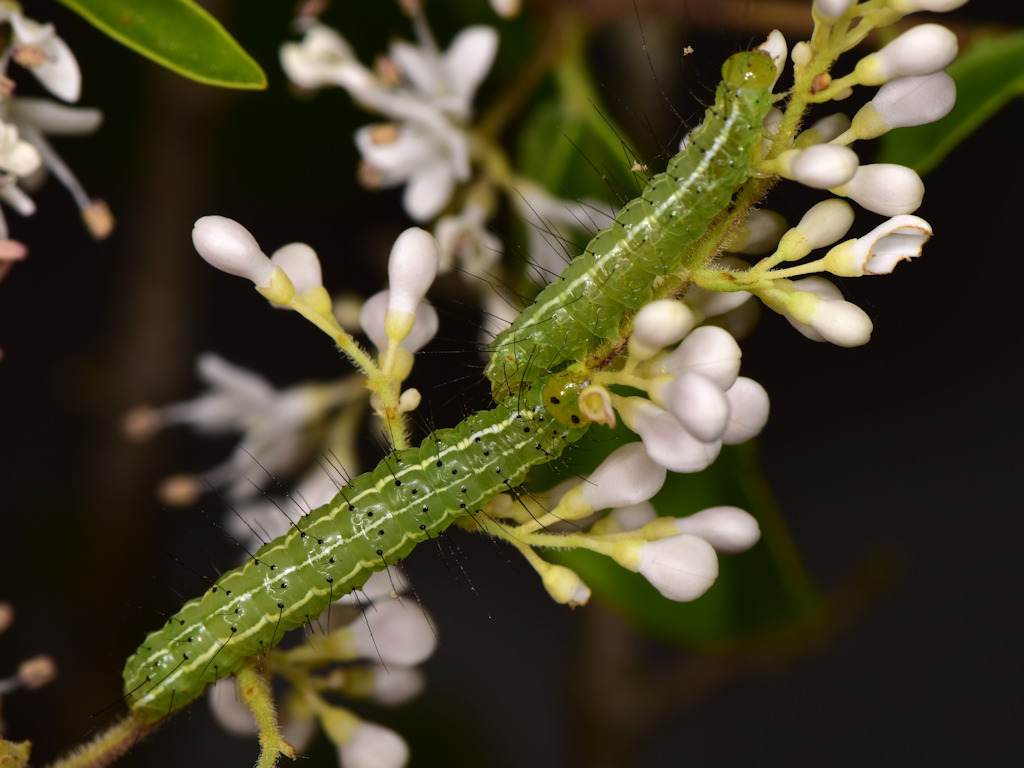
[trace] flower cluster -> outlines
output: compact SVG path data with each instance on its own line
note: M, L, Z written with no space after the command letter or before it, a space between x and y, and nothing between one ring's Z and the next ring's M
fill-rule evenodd
M856 141L875 138L895 128L920 125L940 120L954 107L956 85L943 70L955 58L958 49L956 36L940 24L921 24L904 32L881 49L862 58L848 75L832 78L828 72L837 57L860 43L868 32L918 10L951 10L964 2L916 2L897 0L875 4L841 0L814 3L815 32L811 40L794 45L791 55L796 83L786 112L773 111L766 123L777 140L767 141L760 171L838 195L811 207L796 226L783 233L774 251L750 268L713 268L697 271L694 282L713 291L748 291L785 317L806 337L850 348L868 342L873 323L859 307L844 300L838 288L826 278L805 276L823 272L843 277L889 274L898 262L916 257L933 232L930 223L912 214L922 203L925 188L915 170L895 164L862 164L850 145ZM843 99L857 86L882 86L851 120L840 112L816 122L787 145L783 129L810 104ZM890 217L863 236L834 245L821 259L797 264L814 251L837 243L854 224L854 211L844 197L870 212ZM785 61L785 43L776 35L764 45L780 63ZM741 246L753 237L738 235Z
M52 24L43 24L25 16L17 3L4 3L0 8L0 26L8 43L6 49L0 52L0 199L23 216L35 213L35 204L19 185L26 181L30 183L39 169L44 168L58 178L69 191L81 211L84 223L92 235L101 240L112 231L113 219L103 201L89 198L81 185L47 140L47 136L83 135L95 132L102 120L102 115L97 109L77 108L47 99L16 95L17 83L7 72L11 60L32 73L43 87L63 102L74 103L80 98L81 76L76 59L68 46L56 33ZM9 238L6 222L0 213L0 242Z

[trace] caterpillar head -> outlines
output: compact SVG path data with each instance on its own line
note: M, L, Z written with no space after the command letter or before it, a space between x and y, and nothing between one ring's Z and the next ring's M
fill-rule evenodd
M566 426L575 427L583 426L589 421L581 412L579 404L580 393L590 382L578 378L571 367L566 370L551 377L544 385L542 396L542 402L546 410L560 423Z
M769 89L774 82L777 74L775 63L767 52L759 50L738 53L731 56L725 61L722 70L723 80L731 86L755 89Z

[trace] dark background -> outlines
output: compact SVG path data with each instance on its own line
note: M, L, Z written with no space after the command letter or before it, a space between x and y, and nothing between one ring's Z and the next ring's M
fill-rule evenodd
M489 543L461 536L454 556L417 551L409 565L419 597L432 611L441 639L425 697L397 713L362 711L396 727L412 741L414 765L559 766L599 763L588 750L615 725L614 710L644 689L597 685L635 664L650 675L683 669L679 691L648 724L620 721L631 765L1018 764L1021 682L1018 561L1021 536L1017 434L1022 425L1018 286L1020 195L1015 190L1021 105L1012 104L927 179L928 195L920 212L937 233L921 259L885 278L844 281L843 288L877 323L871 344L851 351L811 343L770 314L744 344L744 373L765 384L774 410L760 444L765 470L811 574L827 592L874 596L848 602L816 646L735 661L694 657L639 640L597 605L573 613L552 604L524 563L498 555ZM143 636L202 585L174 556L206 572L231 562L232 552L200 514L161 509L151 489L166 474L209 467L229 450L175 431L142 448L125 445L117 430L119 413L139 402L165 403L196 392L190 364L199 350L213 349L282 383L338 375L338 356L300 320L271 311L237 279L215 273L194 256L188 234L196 217L216 211L243 221L268 251L297 238L311 243L325 260L325 284L369 294L383 282L383 256L403 227L395 194L366 194L355 185L351 130L369 121L337 90L299 104L286 92L275 49L288 32L289 6L220 14L272 79L266 94L219 92L168 76L48 3L27 9L38 19L52 18L81 61L85 82L82 103L103 107L108 121L96 137L60 141L58 148L92 193L108 200L120 224L109 242L90 242L62 190L52 181L36 195L40 213L25 221L6 209L13 236L31 245L31 256L0 285L0 450L0 598L14 603L17 621L0 639L0 674L10 674L20 659L43 651L56 656L62 676L42 690L5 697L6 736L34 740L38 765L118 714L122 662ZM696 113L721 57L708 53L708 65L659 56L659 49L736 50L762 38L738 16L704 29L640 8L662 87L685 117ZM255 759L256 746L221 734L198 703L130 755L125 765L245 765ZM626 129L642 137L641 118L658 117L662 138L679 128L660 103L640 100L651 79L629 8L616 32L603 37L597 51L611 61L603 95ZM463 387L451 372L477 364L468 346L475 324L456 280L439 285L436 300L444 315L436 367L417 365L426 399L450 402ZM389 7L366 30L364 61L391 35L411 34ZM964 23L1018 23L994 3L977 2L956 17ZM781 187L772 206L802 211L800 193ZM587 647L595 631L622 654L603 659ZM452 556L473 583L451 574ZM633 44L627 55L614 46L621 37Z

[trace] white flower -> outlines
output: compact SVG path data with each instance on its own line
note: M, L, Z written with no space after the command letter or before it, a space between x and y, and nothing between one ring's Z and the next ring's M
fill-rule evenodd
M516 17L521 10L522 4L522 0L490 0L491 8L500 16L507 19Z
M671 600L684 602L695 600L706 592L713 584L718 574L718 560L714 548L702 537L686 533L644 543L641 548L639 564L636 570L648 580L664 596Z
M842 186L831 188L830 192L853 200L867 210L886 216L912 213L920 207L924 194L924 185L917 173L911 169L897 164L871 164L861 166L850 181Z
M317 287L322 286L322 268L316 252L307 244L298 242L285 245L275 251L270 260L273 265L280 268L287 274L295 289L297 294L302 294Z
M81 88L81 75L76 59L66 44L55 32L52 24L42 24L24 16L17 4L0 4L0 22L10 22L14 34L13 47L13 55L16 60L23 58L19 55L19 47L28 46L41 53L43 58L41 62L32 61L30 69L39 82L53 94L64 101L73 102L78 100Z
M20 139L17 127L0 121L0 170L7 171L17 176L26 176L37 170L41 164L41 157L36 147Z
M937 24L921 24L908 30L880 50L861 59L857 64L854 71L857 81L864 85L879 85L896 78L930 74L943 69L954 60L958 51L958 42L955 34L945 27Z
M497 34L491 27L477 26L462 30L453 40L447 52L440 53L421 16L414 17L419 44L394 43L390 59L400 78L400 84L372 72L355 59L351 48L337 32L316 23L308 29L302 43L286 43L281 50L282 63L290 78L304 88L335 84L346 89L356 102L387 117L392 123L367 126L356 132L355 141L365 161L360 176L373 187L407 184L403 202L410 216L421 222L435 217L447 204L456 183L468 180L470 174L469 149L464 127L471 115L472 97L490 68L497 50Z
M113 228L113 218L103 201L90 198L75 175L48 141L47 136L73 136L89 134L97 130L102 122L103 116L100 110L88 108L72 107L46 99L19 96L4 100L0 104L0 112L12 125L17 127L22 138L33 146L46 170L53 174L72 196L90 233L95 239L102 239L109 235ZM35 211L31 201L27 210L5 195L5 200L25 216Z
M259 492L247 477L256 465L271 476L284 475L298 458L307 454L308 426L339 405L362 395L362 382L357 376L334 383L304 383L280 391L260 375L230 363L213 353L203 353L197 360L197 374L209 386L208 390L192 400L171 404L155 410L152 415L156 426L188 425L200 433L214 435L236 432L243 435L231 456L223 463L209 470L193 481L193 485L201 489L203 480L215 488L225 488L225 495L234 502Z
M609 455L588 478L568 491L558 503L558 515L566 519L579 519L599 510L631 506L648 500L658 493L666 479L666 469L650 458L642 444L633 442L618 448Z
M931 225L921 218L910 215L896 216L881 224L863 237L847 241L830 250L825 257L825 268L831 273L842 276L859 276L867 274L890 274L898 262L919 256L924 245L932 235Z
M760 538L760 530L756 519L742 509L731 506L719 506L706 509L685 517L676 519L675 524L680 533L693 534L705 540L720 554L736 554L750 549Z
M488 215L484 207L469 201L458 215L442 216L435 225L434 234L438 244L440 258L439 271L446 272L457 265L465 274L485 279L494 269L504 250L502 239L487 228Z

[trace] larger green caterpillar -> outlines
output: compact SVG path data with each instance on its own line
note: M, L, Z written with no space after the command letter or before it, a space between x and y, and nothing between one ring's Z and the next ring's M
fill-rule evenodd
M361 587L372 573L403 560L417 543L439 534L457 518L474 513L496 494L521 485L530 466L551 460L582 435L587 427L562 426L541 404L542 385L536 385L488 411L477 412L454 428L435 431L416 448L392 452L373 470L350 481L331 502L310 512L285 534L265 545L244 565L225 574L205 594L185 604L162 628L150 634L127 662L123 673L126 697L133 711L147 722L157 720L194 699L210 684L234 672L246 657L267 652L290 629L311 622L333 601Z
M467 418L454 428L434 431L418 448L393 452L372 471L354 479L329 503L312 511L282 536L266 544L246 564L223 575L208 592L184 605L162 628L150 634L125 664L125 697L137 717L153 723L196 698L208 684L234 673L246 658L270 650L288 630L310 622L332 601L361 587L370 574L401 561L419 542L438 534L459 517L475 513L494 496L521 483L532 466L552 460L587 430L572 407L544 395L551 379L528 375L530 369L544 373L584 354L596 340L616 334L622 314L649 301L655 278L679 266L684 247L700 238L709 222L728 204L734 187L750 176L751 152L761 137L775 68L768 56L755 52L735 55L726 62L716 100L687 148L671 161L668 171L655 177L642 196L626 206L613 225L599 233L588 247L513 325L496 339L487 372L500 405Z
M763 120L772 103L771 87L777 72L769 55L757 51L735 54L726 61L714 104L707 110L702 128L695 131L686 147L671 160L666 171L653 177L641 195L624 206L612 224L596 234L584 250L491 345L491 357L485 371L498 401L518 386L558 369L563 363L580 359L596 342L616 336L623 313L650 303L655 279L679 268L686 247L702 236L713 218L727 206L734 188L750 176L752 151L763 138Z

